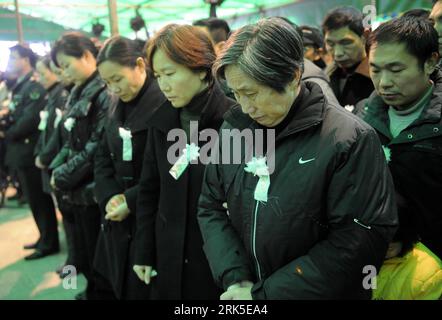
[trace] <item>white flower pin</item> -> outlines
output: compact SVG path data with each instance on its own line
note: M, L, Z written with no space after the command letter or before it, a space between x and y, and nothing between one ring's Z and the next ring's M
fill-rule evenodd
M254 196L254 200L260 201L267 202L268 196L268 190L270 186L270 176L268 167L266 163L266 157L256 158L254 157L246 164L245 171L251 173L255 176L259 176L259 179L255 189Z
M352 112L353 112L354 108L354 105L345 105L344 107L347 111Z
M40 122L38 128L40 131L44 131L46 129L48 117L49 116L49 112L45 110L41 110L39 114L40 118Z
M389 163L391 160L391 150L390 148L386 146L382 146L384 153L387 163Z
M57 128L59 124L62 119L63 113L61 109L57 108L55 109L56 115L56 117L54 121L54 128Z
M172 167L169 172L173 177L176 181L180 177L185 170L189 164L191 162L199 158L199 152L200 148L196 145L193 143L189 144L191 145L187 144L185 149L183 149L183 154L179 157L177 161Z
M66 119L64 123L64 128L65 126L66 130L70 132L73 128L75 125L76 119L71 117L70 117Z
M119 134L123 141L122 157L123 161L132 161L132 135L130 130L127 130L121 127L119 129Z

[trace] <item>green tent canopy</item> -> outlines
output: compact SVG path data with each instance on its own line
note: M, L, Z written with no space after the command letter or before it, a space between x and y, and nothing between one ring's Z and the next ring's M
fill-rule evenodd
M367 5L375 4L379 20L384 20L386 16L391 17L413 8L431 8L431 0L410 0L404 1L374 0L224 0L217 10L218 17L226 19L234 29L248 23L253 22L264 16L286 16L298 24L309 24L319 26L326 12L335 7L345 5L352 5L362 10ZM108 0L18 0L23 19L24 35L26 41L52 41L65 31L69 29L80 30L91 33L93 24L98 22L106 27L102 35L107 38L110 34ZM208 18L210 9L209 2L214 0L117 0L117 10L119 31L121 35L134 38L137 34L130 28L130 21L138 12L146 23L147 29L150 35L168 23L190 23L198 19ZM0 0L0 40L17 40L16 22L14 14L14 1L8 0ZM146 33L144 28L137 33L140 38L146 38Z
M24 20L32 28L24 28L25 39L31 37L27 32L41 35L41 40L53 40L52 33L57 33L61 28L82 30L91 33L93 23L98 22L106 27L103 36L110 36L108 0L73 0L69 1L59 0L19 0L19 8L21 13L28 15ZM121 35L134 38L136 33L130 28L130 20L135 17L137 10L146 23L148 32L153 33L163 26L170 22L183 23L190 23L195 20L209 17L210 5L203 0L117 0L117 8L119 31ZM233 17L282 5L295 2L291 0L225 0L217 10L218 17ZM14 11L14 1L0 0L0 7ZM51 26L39 25L36 18L40 18L55 24ZM15 30L16 26L15 18L9 19L13 21L3 22L9 24L9 28ZM145 38L146 33L143 28L139 33L140 38ZM7 33L4 31L0 33L0 40L4 40ZM3 26L2 30L6 30L8 26ZM8 33L15 33L10 30Z
M23 14L21 14L22 23L23 27L24 39L26 42L49 41L55 40L64 32L68 31L68 29L58 24L39 18ZM15 12L4 8L0 8L0 41L16 41L18 37Z

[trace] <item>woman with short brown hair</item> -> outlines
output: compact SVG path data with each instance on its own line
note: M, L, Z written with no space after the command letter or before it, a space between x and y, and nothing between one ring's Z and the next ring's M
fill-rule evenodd
M182 147L187 150L202 147L204 143L189 144L189 136L198 139L200 133L205 129L218 130L223 120L222 116L235 102L226 97L212 77L211 68L216 57L212 42L206 33L196 27L171 24L159 31L151 41L148 48L148 63L158 81L160 89L173 106L164 106L157 111L152 119L144 156L143 169L140 180L136 216L135 263L134 270L140 279L147 284L152 283L152 298L157 299L218 299L220 291L214 284L207 261L202 248L202 240L196 217L197 202L200 192L205 166L198 161L198 164L189 163L180 170L176 170L176 162L168 160L168 153L177 143L168 139L168 134L171 130L180 129L186 133L187 142ZM198 124L198 130L191 130L191 120ZM178 154L182 155L181 147Z

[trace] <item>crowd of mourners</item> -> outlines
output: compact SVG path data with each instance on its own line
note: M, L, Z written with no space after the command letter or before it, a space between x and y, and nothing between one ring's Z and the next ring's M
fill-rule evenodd
M364 15L354 7L339 7L327 13L320 27L298 26L285 17L269 17L232 31L224 20L212 18L197 21L192 25L168 24L145 43L115 35L101 44L78 32L65 33L53 44L49 55L40 58L24 44L11 47L7 69L0 82L0 185L4 202L7 187L17 189L16 198L28 204L39 231L39 240L24 247L32 251L25 259L30 261L60 252L56 211L60 211L68 249L66 262L55 271L63 278L70 276L71 265L87 279L87 287L75 299L218 300L313 299L442 299L442 129L442 77L440 53L442 49L442 1L434 1L432 10L413 9L374 28L364 24ZM223 161L202 161L204 152L209 156ZM184 132L184 141L177 141L175 132ZM253 139L246 140L246 130Z

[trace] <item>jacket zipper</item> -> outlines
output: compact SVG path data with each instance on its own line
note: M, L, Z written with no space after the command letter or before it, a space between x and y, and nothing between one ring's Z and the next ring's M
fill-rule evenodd
M252 238L252 250L256 265L257 269L258 277L261 282L262 277L261 276L261 268L257 257L256 250L256 232L257 218L259 203L257 200L255 203L255 207L253 219Z
M258 260L256 250L256 235L257 217L258 213L259 203L257 200L255 203L255 208L253 217L252 234L252 241L251 246L252 244L252 250L257 270L259 282L260 281L262 280L261 271L261 267ZM283 138L287 136L307 129L315 126L322 122L321 121L317 121L315 122L299 128L294 129L294 130L287 132L287 134L280 138ZM278 138L275 140L279 140Z

